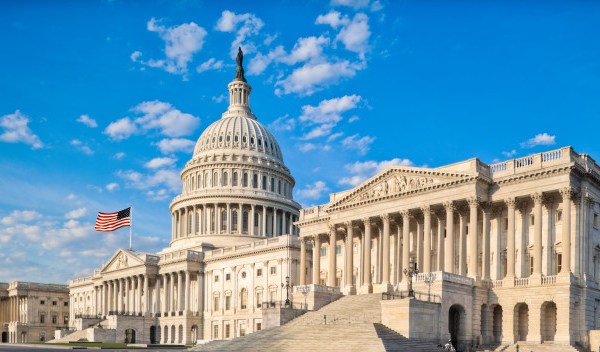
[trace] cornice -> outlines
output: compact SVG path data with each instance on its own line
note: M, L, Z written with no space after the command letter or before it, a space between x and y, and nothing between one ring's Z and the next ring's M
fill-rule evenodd
M290 208L298 215L301 208L299 204L292 200L286 200L267 198L259 196L255 196L244 194L228 194L226 195L216 190L213 194L189 196L190 195L182 196L180 194L181 199L173 200L169 207L170 211L177 207L192 206L200 204L205 205L205 204L224 203L236 203L236 201L231 202L223 202L222 199L232 198L240 201L237 203L251 203L250 201L258 202L255 205L271 207L274 205ZM216 199L216 201L206 202L201 202L207 199ZM245 202L240 200L248 200Z
M563 166L555 168L547 169L541 169L526 173L515 175L510 175L506 176L494 181L495 184L499 185L512 184L516 184L525 182L529 181L533 179L541 179L550 177L558 175L566 174L572 171L575 167L572 163L571 165Z
M289 244L283 244L278 246L263 248L256 250L246 252L221 255L217 257L211 258L204 257L203 263L207 264L217 262L222 260L226 260L246 257L255 256L261 254L271 253L280 250L294 249L300 251L300 246Z
M328 223L330 219L329 215L325 217L318 217L310 220L298 221L294 223L295 225L299 227L317 224L322 223Z

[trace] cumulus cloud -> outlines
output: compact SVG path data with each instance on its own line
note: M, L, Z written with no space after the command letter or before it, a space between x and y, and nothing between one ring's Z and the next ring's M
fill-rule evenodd
M302 113L298 120L304 122L308 122L312 124L331 123L337 123L342 119L341 114L346 111L356 108L362 98L358 95L344 95L346 96L321 101L318 106L306 105L302 106Z
M71 141L70 144L75 147L82 152L87 155L91 155L94 154L94 151L86 144L77 139L75 139Z
M348 24L349 20L348 16L342 16L340 12L332 10L330 12L324 15L319 15L314 23L319 24L324 24L329 25L336 30L339 26Z
M10 215L3 217L0 221L3 225L8 225L13 224L19 222L29 222L40 218L41 214L36 211L32 210L14 210Z
M313 143L302 143L298 145L298 150L302 152L308 152L313 150L317 148L317 145Z
M298 190L297 193L301 198L307 199L311 199L315 200L321 198L325 193L329 191L329 189L324 181L317 181L307 185L302 189Z
M555 140L556 136L552 135L550 135L547 133L541 133L543 134L538 134L534 137L526 141L521 143L521 147L524 148L531 148L536 146L545 145L553 145L556 143Z
M375 141L375 137L367 136L362 137L358 134L354 134L354 135L344 138L341 143L344 148L348 149L357 150L360 155L366 154L369 150L371 144Z
M323 47L328 45L330 41L329 38L322 36L317 37L311 36L312 37L299 38L293 48L289 55L279 57L279 61L280 61L289 65L293 65L300 62L313 61L319 61L323 59Z
M244 41L248 38L259 33L264 24L262 20L253 14L249 13L241 14L237 14L228 10L224 10L216 24L215 29L222 32L236 32L236 36L231 45L230 54L231 58L236 58L238 47L242 47L244 53L250 53L255 51L255 45L250 41Z
M327 136L331 134L332 130L336 125L335 123L325 123L316 126L306 133L301 137L299 137L303 140L309 140L321 137Z
M0 127L2 127L3 131L0 135L0 141L10 143L23 143L31 145L32 149L38 149L44 146L40 139L28 126L29 118L16 109L15 113L6 115L0 117Z
M200 73L211 70L219 70L223 68L223 61L221 60L217 60L214 58L210 58L210 59L204 62L197 67L197 72Z
M269 123L269 127L273 130L280 131L290 131L294 130L296 125L296 121L294 118L290 118L288 114L285 115L278 118L270 124Z
M127 186L135 189L147 191L147 193L156 192L157 189L165 189L169 192L168 195L177 193L181 188L181 182L179 172L173 169L156 169L147 174L132 170L121 170L117 171L116 175L123 180L124 180Z
M118 152L113 155L113 159L119 160L123 159L126 155L124 152Z
M88 127L92 128L96 128L98 125L96 121L88 116L87 114L84 114L80 116L76 121L85 125Z
M143 165L147 168L151 169L155 169L162 168L169 166L171 166L178 160L174 158L164 157L158 157L152 159Z
M156 144L160 151L164 154L170 154L178 152L184 152L188 153L194 150L195 142L191 140L180 138L165 138L156 143Z
M408 159L395 158L390 160L376 161L372 160L361 162L356 162L344 165L350 175L339 180L338 184L345 185L354 187L365 181L365 180L390 167L397 166L414 166L413 162Z
M508 151L503 151L502 153L505 157L510 158L514 156L515 154L516 156L517 151L513 149L514 150Z
M277 81L275 93L279 96L286 94L295 93L304 96L309 96L318 91L338 82L343 78L349 78L354 76L358 70L362 69L364 65L360 63L352 63L346 60L333 63L329 62L315 63L309 62L300 67L295 69L290 75Z
M228 98L228 96L224 94L222 94L218 96L213 96L211 99L218 104L219 104L224 101Z
M190 114L184 113L174 107L169 103L154 100L143 102L131 109L135 113L143 115L132 120L130 117L125 117L111 123L105 128L104 133L109 136L112 140L123 140L141 131L157 130L163 135L170 137L178 137L191 134L200 125L200 119Z
M68 212L65 214L65 218L70 219L77 219L82 217L86 215L87 211L87 209L85 208L79 208Z
M151 67L161 68L170 73L177 74L186 75L188 71L188 64L193 60L193 55L201 50L204 44L204 40L207 33L205 29L192 22L170 27L161 25L160 20L152 19L146 24L149 31L158 33L165 43L164 53L166 58L157 60L155 58L145 62L139 60L142 53L138 51L132 53L130 57L132 61L141 63Z
M371 34L368 22L368 17L362 13L357 13L351 21L342 27L335 40L342 42L347 50L358 53L360 58L364 58L365 54L369 49L368 42Z
M331 5L334 6L343 6L350 7L356 10L357 9L365 8L369 6L369 0L331 0Z
M110 183L105 186L106 190L108 190L110 192L117 190L119 188L119 184L115 182L111 182L113 183Z
M261 53L257 53L254 57L251 58L249 62L247 71L248 75L258 75L265 71L268 66L275 60L277 60L287 54L286 53L282 46L277 46L265 55Z

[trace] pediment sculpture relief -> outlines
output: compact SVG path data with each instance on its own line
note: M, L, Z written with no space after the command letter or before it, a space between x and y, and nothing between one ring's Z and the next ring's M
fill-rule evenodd
M435 183L440 183L440 181L430 177L412 177L404 175L393 175L393 176L383 181L360 194L355 200L364 200L382 197L388 195L401 193L426 187Z

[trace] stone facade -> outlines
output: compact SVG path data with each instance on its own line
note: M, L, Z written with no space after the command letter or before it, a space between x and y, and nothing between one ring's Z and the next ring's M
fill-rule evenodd
M437 341L442 342L451 338L460 345L486 345L525 341L588 345L588 331L599 328L600 276L600 168L590 156L576 153L571 146L551 151L490 165L474 159L436 168L391 167L353 189L330 195L330 203L301 210L299 225L302 243L312 243L317 250L313 252L312 280L306 274L300 277L301 285L313 284L326 285L347 294L379 292L401 296L409 287L409 278L403 271L415 267L421 272L413 276L412 283L418 299L439 299L439 325L431 327ZM406 316L413 306L406 304L397 310ZM303 244L300 257L309 252ZM304 288L296 287L295 293Z
M74 280L70 284L72 326L80 330L99 326L116 332L116 342L187 344L216 339L229 339L263 329L263 308L280 307L287 297L283 283L298 284L300 275L300 242L294 222L298 220L300 206L291 198L295 182L284 162L281 150L273 135L258 121L249 106L251 87L246 81L237 78L229 84L230 106L221 119L208 126L199 138L192 157L181 172L182 193L171 201L172 238L169 247L156 254L121 249L91 276Z
M14 281L9 283L0 283L0 330L2 343L30 343L51 340L55 330L68 326L69 320L69 293L67 285L56 285Z

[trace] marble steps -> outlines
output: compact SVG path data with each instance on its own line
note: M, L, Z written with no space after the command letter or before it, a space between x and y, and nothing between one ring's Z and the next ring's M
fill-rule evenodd
M55 339L47 342L50 343L66 343L79 341L83 339L87 342L87 329L82 330L76 331L70 334L59 339Z
M381 323L381 308L380 304L381 298L381 294L371 294L369 295L352 295L343 297L323 307L317 311L308 312L291 321L286 325L325 325L324 315L327 317L327 325L332 324L367 323Z
M519 342L508 346L504 345L499 347L494 351L511 352L517 352L517 345L519 346L518 351L521 352L579 352L579 350L573 346L569 346L552 342L545 342L541 344L532 342Z

